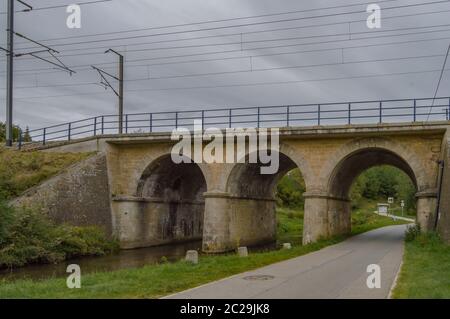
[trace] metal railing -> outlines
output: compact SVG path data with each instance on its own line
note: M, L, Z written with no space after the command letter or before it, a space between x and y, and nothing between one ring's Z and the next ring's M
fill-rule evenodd
M201 120L204 128L212 127L219 128L248 127L279 127L364 124L398 122L420 122L442 120L450 120L450 97L440 97L435 99L430 98L406 99L313 104L233 108L164 112L125 114L123 119L124 129L124 134L160 132L168 132L180 127L193 128L194 120ZM31 139L32 143L40 143L44 145L49 142L56 141L69 141L73 139L119 133L119 117L115 115L103 115L90 118L28 131L27 140ZM24 135L21 131L18 143L20 149L24 143Z

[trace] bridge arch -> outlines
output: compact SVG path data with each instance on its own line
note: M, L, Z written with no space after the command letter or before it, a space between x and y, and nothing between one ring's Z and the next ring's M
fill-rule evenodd
M390 139L384 138L363 138L348 142L344 145L336 152L332 154L324 166L321 173L320 178L326 188L325 190L331 194L335 191L332 186L336 176L343 167L352 163L345 161L351 158L356 159L354 156L360 156L361 162L355 161L355 164L361 165L359 173L373 166L386 164L394 166L405 172L413 181L419 192L428 190L434 187L435 183L434 170L431 175L425 169L420 157L409 149L404 145ZM355 168L355 172L349 171L349 180L358 176Z
M155 159L146 167L142 173L137 186L136 195L137 200L140 201L141 227L140 237L146 246L163 244L175 242L198 240L202 239L205 204L204 194L207 188L206 180L200 167L194 163L188 163L174 164L169 153Z
M419 224L425 229L429 229L430 222L432 221L436 203L436 170L433 163L423 154L418 154L411 151L408 146L387 138L380 138L373 137L352 140L342 146L335 152L329 155L317 179L317 184L322 186L320 190L307 193L305 202L304 233L303 237L304 243L313 242L320 238L351 232L351 201L349 197L350 188L358 176L369 168L382 165L388 165L398 168L408 175L416 188L417 192L416 196L417 218Z
M301 149L293 147L286 142L281 142L278 153L280 161L279 169L276 174L263 175L260 177L271 183L266 184L270 189L274 191L274 188L279 180L289 171L296 168L299 169L305 182L306 188L310 185L312 185L315 177L314 173L310 167L309 162L302 153ZM238 163L235 163L229 171L226 183L226 192L236 193L236 190L233 190L233 182L239 174L245 173L245 168L255 171L256 167L258 167L258 171L261 164L249 164L248 161L250 154L247 152L243 158L237 158ZM266 195L272 196L274 192L270 192ZM255 182L251 181L254 185Z
M136 194L139 197L154 197L161 198L167 201L171 201L183 199L197 200L201 200L207 188L207 183L203 172L199 165L195 163L185 163L175 164L172 160L170 154L164 154L151 162L144 170L138 182ZM186 156L186 162L189 160Z
M402 157L390 150L384 148L374 147L367 148L363 148L349 154L338 163L330 176L328 183L328 190L330 197L346 200L349 199L349 195L350 189L353 183L359 175L368 169L376 166L389 165L397 168L403 171L411 179L417 190L417 182L416 175L411 167Z
M281 152L276 152L279 159L279 168L275 174L261 174L260 169L264 164L258 163L248 163L248 153L246 156L245 163L235 163L229 175L226 186L226 190L231 196L243 198L258 198L273 199L275 187L280 179L289 171L298 167L298 165L288 156Z
M279 158L279 169L273 174L261 174L260 168L267 165L259 162L255 163L249 163L249 158L251 154L246 155L245 162L239 163L235 163L230 169L226 180L224 198L219 200L224 208L222 211L226 217L222 222L226 224L226 228L220 227L219 229L209 230L208 235L204 237L204 251L222 251L232 249L239 245L248 246L275 242L277 232L275 191L277 183L288 172L299 167L294 159L280 151L273 154ZM217 248L214 234L222 233L225 239L226 244ZM215 200L217 204L218 199L216 194Z

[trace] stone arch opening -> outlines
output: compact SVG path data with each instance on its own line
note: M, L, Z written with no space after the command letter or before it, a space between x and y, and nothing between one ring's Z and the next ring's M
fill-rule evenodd
M245 198L260 198L273 199L275 187L280 179L288 172L294 169L298 168L295 162L286 155L282 153L278 153L279 159L279 168L276 174L261 174L260 169L264 164L260 163L248 163L248 155L245 163L237 163L231 172L227 184L227 192L234 196Z
M388 149L372 147L374 148L366 148L355 151L345 157L338 163L330 177L328 188L327 209L329 234L339 234L351 232L352 199L350 197L350 191L353 184L361 174L369 169L376 167L389 166L394 167L405 173L409 178L413 184L417 193L417 181L415 173L409 164L399 155ZM372 210L376 210L375 205ZM386 197L385 202L388 202Z
M175 164L172 160L170 155L165 155L152 162L144 171L139 181L136 195L144 204L143 206L146 213L147 219L143 224L148 225L145 236L156 239L154 242L163 244L172 242L200 240L202 238L205 203L204 194L207 188L206 181L202 171L198 165L194 163L187 163Z
M240 245L256 245L268 243L274 243L277 239L276 192L279 181L289 172L297 169L300 171L297 164L288 156L280 152L277 153L279 160L279 168L275 174L261 174L260 168L266 164L259 163L248 163L249 156L246 157L246 163L236 163L229 176L227 183L227 192L230 196L229 200L230 214L230 235L231 241L235 241ZM301 232L298 235L301 242Z
M416 188L417 190L417 180L414 172L410 165L399 155L389 150L380 148L368 148L356 151L350 154L340 161L332 173L329 184L329 192L332 197L343 199L349 199L349 192L352 185L356 178L363 172L372 167L386 165L392 166L397 168L404 172L411 180Z

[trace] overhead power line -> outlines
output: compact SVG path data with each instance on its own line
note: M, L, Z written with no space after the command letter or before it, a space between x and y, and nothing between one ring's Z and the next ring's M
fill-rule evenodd
M299 65L279 67L261 68L250 68L246 70L230 71L215 72L191 74L169 76L153 77L130 79L124 82L139 82L153 80L160 80L193 77L199 77L223 75L247 73L251 73L272 71L276 70L297 69L312 68L328 66L361 64L363 63L386 62L407 60L418 59L443 57L442 53L433 55L412 56L391 58L354 61L349 61L347 62L343 61L331 63L323 63L308 65ZM38 86L20 87L16 89L45 88L53 87L51 85L47 85L45 86ZM119 80L118 78L102 70L95 68L98 71L107 75L112 78ZM87 82L89 83L77 83L72 86L77 86L97 84L98 83ZM59 85L54 86L56 87L65 86L70 88L71 84L63 85ZM109 87L111 87L117 95L118 94L111 85L107 83ZM103 76L103 80L107 81Z
M366 39L375 38L377 34L391 32L405 31L434 28L445 27L450 27L450 24L442 24L438 25L413 27L400 28L388 30L372 31L352 32L351 35L347 32L317 35L310 36L292 37L268 39L256 40L246 40L222 43L203 44L182 46L162 47L151 48L130 50L126 50L127 53L138 52L144 52L164 50L185 49L199 48L220 46L239 45L258 43L285 41L302 40L320 38L343 36L351 36L351 38L345 39L340 39L340 41L349 40L357 40L360 38L354 38L359 35L372 34ZM59 56L63 57L87 56L103 54L103 52L99 53L85 53L63 54ZM257 49L261 48L245 48L241 47L240 51ZM420 34L417 32L413 32L408 34ZM443 30L435 30L432 32L438 32ZM305 43L295 44L298 45L305 45ZM395 34L387 36L396 36ZM321 43L312 43L316 45Z
M203 86L181 87L162 88L140 89L136 89L124 90L128 93L134 92L157 91L197 90L204 89L232 88L233 87L251 87L256 86L277 85L281 85L312 82L333 81L355 79L371 78L389 76L399 76L415 74L421 74L441 72L441 69L432 69L434 70L414 71L388 73L368 75L341 77L327 78L304 80L275 81L267 82L251 83L233 84L225 85ZM67 97L88 96L92 96L105 94L105 92L94 92L90 93L82 93L58 95L22 97L18 97L17 100L39 99ZM446 69L443 71L449 71L450 69Z
M436 88L434 95L433 101L431 106L427 117L427 121L428 121L435 103L436 97L438 93L443 76L444 72L447 62L448 57L450 52L450 45L449 43L445 56L444 61L438 82Z
M112 0L99 0L95 1L91 1L75 3L71 3L59 5L50 6L42 7L36 7L38 8L33 7L32 10L28 9L27 11L27 9L15 11L15 13L27 12L34 11L39 11L52 9L65 8L72 4L77 4L81 6L87 5L100 3L114 1ZM0 12L0 14L7 14L7 12Z
M85 44L103 42L111 41L116 40L124 40L159 36L176 35L204 31L211 31L231 28L244 27L259 25L264 25L277 23L288 22L311 19L347 15L358 13L366 13L366 10L358 10L358 11L335 13L326 14L308 17L304 17L284 19L271 21L258 22L246 23L242 24L234 25L211 27L201 29L187 30L166 32L160 33L156 33L148 35L140 35L106 39L99 39L75 42L67 43L53 44L54 47L68 46L73 45ZM432 2L396 6L383 8L384 11L389 10L395 9L399 9L423 6L434 4L445 3L449 3L450 0L441 0ZM51 40L48 39L44 40L39 40L44 42ZM140 31L146 30L145 28ZM64 39L70 39L65 37Z
M149 42L128 43L125 45L118 45L121 47L126 47L128 48L134 46L148 45L166 43L181 42L217 38L239 36L254 34L274 32L293 30L297 30L309 28L338 25L344 25L356 23L361 22L365 22L366 18L362 20L353 20L340 22L336 22L321 24L317 24L301 26L289 27L252 31L246 31L215 35L210 35L186 38L162 40ZM440 14L450 12L450 10L440 10L438 11L433 11L408 14L397 15L383 18L384 20L402 18L406 17L421 16L431 14ZM69 52L80 51L92 50L99 49L106 49L111 46L100 46L94 47L90 46L87 48L72 48L65 50L61 50L61 52L71 51Z
M220 61L241 59L245 59L251 57L255 58L269 56L285 55L303 53L307 53L329 51L348 49L365 48L377 46L392 45L423 42L445 40L449 39L449 37L438 37L440 38L399 41L385 43L367 44L363 45L345 46L330 48L294 51L277 53L255 54L243 56L206 59L189 60L185 61L167 62L153 63L142 65L129 65L129 67L142 66L156 66L176 64L215 61ZM235 49L231 50L225 50L210 52L177 55L161 57L133 59L127 59L128 64L135 62L155 61L168 59L199 56L220 54L227 53L244 52L240 49ZM318 42L285 45L267 46L252 48L252 50L281 48L317 44L325 44L342 42L347 40L340 40L334 40ZM445 32L450 31L450 29L445 30L429 31L402 34L398 35L388 35L388 37L410 35L427 34L437 32ZM90 64L84 64L73 66L76 71L91 70ZM350 40L352 41L384 38L386 35L381 36L377 36L363 37ZM43 69L18 70L15 72L37 72L51 70L47 68ZM116 62L107 62L96 64L104 66L114 64ZM44 74L52 73L54 72L47 72ZM243 50L248 51L249 49Z

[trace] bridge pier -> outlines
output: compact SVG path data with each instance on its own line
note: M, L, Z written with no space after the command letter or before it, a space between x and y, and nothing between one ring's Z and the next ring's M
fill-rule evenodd
M154 246L179 242L184 242L197 240L201 240L203 228L203 211L204 203L201 201L167 201L161 198L146 198L127 196L113 199L112 207L115 236L120 242L121 248L126 249Z
M205 200L205 212L202 251L209 253L219 253L229 251L241 246L250 246L274 242L276 239L276 219L275 200L270 198L240 198L225 192L210 192L204 194Z
M303 244L308 244L316 241L322 238L326 238L337 235L346 234L351 231L351 202L346 199L342 199L334 198L326 194L316 193L305 193L304 196L305 200L304 217Z
M229 201L228 203L229 194L224 192L207 192L209 193L204 193L205 203L204 224L202 250L209 253L216 253L225 252L234 249L230 239L230 230Z
M417 204L416 202L417 210L417 222L420 226L422 231L426 232L431 231L434 229L436 215L437 195L435 191L423 191L425 192L420 192L416 194Z

